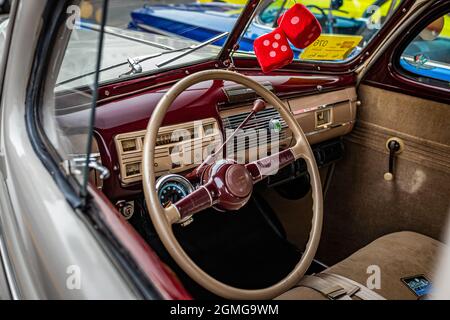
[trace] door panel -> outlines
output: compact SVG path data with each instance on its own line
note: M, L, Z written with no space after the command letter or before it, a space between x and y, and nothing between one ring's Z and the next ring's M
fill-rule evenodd
M359 89L359 96L362 103L357 112L357 122L352 133L344 138L346 150L344 159L336 165L335 173L325 202L324 229L318 257L325 262L331 264L341 260L360 248L384 234L404 230L415 231L442 240L450 203L450 133L449 129L450 105L444 104L381 89L363 84ZM383 175L388 169L388 152L385 146L389 137L399 137L405 142L405 150L395 158L394 181L385 181Z

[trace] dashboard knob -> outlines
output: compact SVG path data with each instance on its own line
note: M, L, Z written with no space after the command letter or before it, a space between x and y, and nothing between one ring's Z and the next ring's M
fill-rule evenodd
M133 216L134 212L134 202L132 201L128 202L121 200L123 201L118 201L116 205L119 211L126 220L128 220Z
M255 114L261 111L265 110L266 106L266 102L265 101L261 99L256 99L258 100L255 100L252 110Z

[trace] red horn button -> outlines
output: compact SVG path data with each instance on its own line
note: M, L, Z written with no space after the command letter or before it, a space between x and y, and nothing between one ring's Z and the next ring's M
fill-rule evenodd
M228 189L230 193L237 197L242 198L247 197L251 192L253 187L253 183L251 175L245 167L241 165L236 164L229 167L226 172L225 178L225 182Z

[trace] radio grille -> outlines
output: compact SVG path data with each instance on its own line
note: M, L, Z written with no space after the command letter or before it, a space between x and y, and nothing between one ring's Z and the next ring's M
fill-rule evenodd
M272 142L272 138L276 138L280 143L291 138L291 136L286 123L277 110L271 107L257 113L243 128L243 136L240 138L235 138L228 146L227 152L233 150L235 153L239 151L246 150L260 146L264 144L269 144ZM225 134L229 134L233 131L237 129L244 119L248 116L250 112L246 112L224 117L222 118L223 124L226 131ZM282 130L277 133L271 130L271 123L280 125L281 129Z

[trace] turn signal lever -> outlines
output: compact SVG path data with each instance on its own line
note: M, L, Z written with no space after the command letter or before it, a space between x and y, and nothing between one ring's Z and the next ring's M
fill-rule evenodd
M388 148L389 154L389 166L388 170L389 171L384 174L384 179L387 181L392 181L394 178L394 161L395 155L400 153L404 150L403 149L404 144L402 140L398 138L391 138L387 141L386 146L387 150Z

